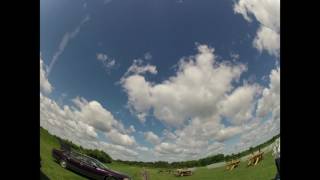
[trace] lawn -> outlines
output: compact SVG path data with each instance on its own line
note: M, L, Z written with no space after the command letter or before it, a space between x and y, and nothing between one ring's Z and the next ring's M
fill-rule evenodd
M264 157L263 161L256 166L247 168L246 165L247 162L241 162L240 166L232 171L226 171L224 167L209 169L206 167L200 167L195 170L193 176L181 177L175 177L171 174L163 173L159 173L159 168L146 168L147 171L151 180L171 180L175 179L196 180L214 180L212 179L221 180L270 180L274 177L276 172L276 167L270 151ZM41 170L44 175L53 180L82 180L87 179L70 171L62 168L55 162L51 155L52 148L60 148L59 143L57 139L49 134L44 130L40 128L40 153L42 161L42 166ZM118 171L123 172L129 175L135 180L141 180L141 174L142 168L135 166L131 166L124 164L114 162L110 164L105 165L110 168Z

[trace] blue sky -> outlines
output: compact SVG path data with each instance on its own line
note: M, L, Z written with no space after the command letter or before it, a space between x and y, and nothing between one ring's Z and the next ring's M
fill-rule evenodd
M242 150L255 143L261 143L279 132L279 95L278 91L279 77L279 23L273 12L279 9L277 0L271 2L242 0L238 1L220 0L216 1L204 0L199 1L191 0L178 1L172 0L101 0L87 1L72 0L68 1L56 0L43 0L40 5L40 50L43 76L40 77L41 117L41 124L51 132L77 142L87 147L101 148L116 158L145 161L163 159L170 161L177 160L194 159L219 152L228 153ZM203 100L195 92L188 96L178 90L168 94L158 89L178 87L182 90L190 86L189 82L171 79L191 79L188 75L184 75L192 60L194 69L199 70L200 75L206 72L212 73L212 78L202 77L194 91L203 89L217 106ZM198 138L193 139L196 147L182 147L184 143L193 143L182 137L188 128L197 130ZM174 101L183 98L181 106L167 105L170 98ZM213 133L206 133L201 124L211 124ZM210 64L211 69L206 70L200 64L201 58ZM215 90L224 73L231 78L222 77L221 86L226 91ZM187 97L194 98L197 106L193 106L192 101L186 101ZM77 128L73 134L68 133L68 128ZM257 135L259 128L264 129L266 133ZM261 16L265 12L270 12L270 16ZM199 148L199 152L194 153L189 151ZM249 105L240 107L242 101ZM174 134L171 139L167 137L170 133ZM181 63L183 57L186 63ZM202 82L205 78L209 82ZM176 153L183 154L177 157ZM202 150L205 146L207 151Z

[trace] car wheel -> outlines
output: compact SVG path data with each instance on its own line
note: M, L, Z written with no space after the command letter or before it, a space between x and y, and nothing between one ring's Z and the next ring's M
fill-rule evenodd
M61 160L60 162L60 166L63 168L66 168L67 166L67 162L65 160Z

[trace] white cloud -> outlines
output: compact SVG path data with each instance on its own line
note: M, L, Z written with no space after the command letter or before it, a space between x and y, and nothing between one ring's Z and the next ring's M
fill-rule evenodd
M111 157L116 159L135 160L138 158L138 154L135 150L138 146L133 136L126 134L127 131L121 123L115 119L109 111L102 107L100 103L96 101L87 101L86 99L78 97L73 100L74 105L69 106L67 105L60 106L53 100L40 93L40 125L46 129L51 133L65 139L67 139L77 144L87 148L97 148L103 150L111 155ZM98 131L104 132L108 141L108 142L103 141L98 138ZM130 128L132 132L132 128Z
M249 149L251 147L257 146L263 142L265 142L270 139L274 136L280 133L280 117L278 118L271 118L263 122L259 123L260 124L254 127L255 128L250 128L250 130L246 131L240 136L239 142L234 146L235 148L234 152L235 150L237 152Z
M121 82L123 87L128 94L129 106L138 114L148 114L148 111L152 108L156 117L160 120L169 125L179 126L183 124L187 118L200 117L206 118L212 116L218 109L217 104L223 97L223 95L233 89L232 83L238 80L242 72L246 70L245 66L241 64L229 64L225 62L217 62L215 59L214 50L205 45L199 45L198 48L199 53L196 55L180 61L179 65L179 69L176 75L171 77L161 83L156 84L146 81L142 75L136 74L123 78ZM131 66L128 71L133 67Z
M275 114L275 115L280 112L280 69L279 67L277 68L272 70L269 76L270 80L270 82L269 87L264 89L262 95L261 99L258 102L257 111L257 115L261 117L265 116L269 113Z
M139 154L134 150L124 147L124 146L112 144L104 142L99 142L99 146L98 144L99 149L104 150L104 151L109 153L110 154L112 158L116 159L129 160L137 160L137 158Z
M264 142L268 140L272 137L280 132L280 68L278 67L272 70L269 76L270 80L269 87L264 89L261 97L258 101L256 112L258 118L262 119L263 118L268 118L264 122L260 122L259 124L254 126L254 128L250 128L243 134L242 134L239 142L236 146L237 150L243 150L247 149L252 146L255 146L262 142ZM267 115L271 114L271 116Z
M97 53L97 57L96 57L98 61L100 61L103 65L107 72L110 72L111 69L115 67L116 63L115 59L113 58L108 57L106 54L102 53Z
M49 75L54 65L60 56L64 51L70 41L71 40L75 38L78 34L80 32L81 28L84 24L90 20L90 16L87 15L75 29L71 32L69 32L65 33L59 45L58 49L54 54L50 64L49 63L48 72L47 70L48 75Z
M49 130L50 132L63 138L66 138L86 147L82 140L92 140L97 138L97 134L95 128L88 124L87 124L80 120L76 118L73 111L69 106L65 106L61 107L54 101L40 93L40 122L41 126Z
M236 53L230 53L230 56L233 61L235 61L239 59L240 57L240 55Z
M241 133L244 130L241 127L237 126L235 127L230 127L224 128L219 131L215 134L214 139L219 142L222 142L236 135Z
M160 139L157 135L150 131L149 131L145 133L144 132L144 136L147 141L155 145L156 144L160 143L161 140Z
M176 75L172 76L160 83L148 82L142 74L125 75L121 81L122 85L128 96L128 106L139 116L143 116L145 121L146 116L152 115L165 124L168 128L175 127L173 132L166 128L162 133L162 137L157 136L152 140L148 139L156 145L151 150L158 159L164 159L171 161L196 159L207 156L223 152L230 151L230 146L226 147L224 143L235 136L244 137L251 133L258 137L260 132L255 129L260 129L261 133L268 132L268 135L261 135L264 137L268 137L276 132L278 120L260 127L261 122L254 116L257 105L264 98L259 99L262 93L263 88L259 85L245 80L240 86L239 79L241 75L246 69L245 65L235 62L231 63L223 61L217 62L213 49L205 45L198 45L198 54L183 59L179 62ZM277 80L276 76L272 75L271 85ZM262 105L258 105L261 112L265 109ZM254 142L262 142L267 139L258 139ZM226 126L222 119L224 119L230 122ZM275 108L274 112L280 112L280 109ZM238 147L245 147L245 143L243 143ZM272 85L273 89L277 89L276 85ZM235 87L235 83L239 84Z
M114 144L118 144L124 146L131 146L136 145L136 142L134 137L132 136L128 136L130 135L120 133L116 130L112 129L114 130L110 130L112 131L106 133L108 139L109 138Z
M157 74L157 71L156 66L150 65L151 64L143 65L143 61L140 59L136 59L132 62L134 63L130 66L122 79L131 74L135 74L136 75L140 74L144 74L148 72L152 74Z
M152 54L149 52L148 52L144 54L144 58L145 60L149 60L152 59Z
M249 120L253 117L253 112L255 103L255 96L257 96L259 91L259 86L257 85L245 85L239 87L232 92L233 93L229 95L219 104L221 109L220 111L222 115L228 117L233 124L238 125L242 124Z
M132 125L130 125L127 131L127 133L130 133L128 134L136 132L135 127Z
M178 154L182 153L183 150L176 145L171 143L163 142L161 143L155 147L155 151L162 154L169 154L171 155Z
M268 53L272 55L279 56L280 48L280 0L239 0L234 6L234 12L237 13L242 14L245 19L249 22L253 21L252 20L251 15L253 15L257 21L261 24L253 43L256 48L261 51L266 49Z
M280 47L280 34L266 27L262 26L263 27L260 27L255 38L253 42L255 48L256 48L261 52L264 50L266 50L269 54L277 56L279 55Z
M149 148L143 146L139 146L138 148L137 146L137 150L144 151L149 151Z
M162 133L163 133L163 136L165 140L170 140L168 141L172 140L176 140L177 136L173 133L166 129L164 129Z
M47 72L45 68L45 65L41 57L40 58L40 91L44 93L45 94L49 94L51 93L53 88L49 81L48 80L47 76Z
M102 107L102 106L99 102L95 101L91 101L89 102L83 98L78 97L74 99L73 100L73 101L75 105L73 112L76 117L80 120L90 125L103 132L109 132L114 128L118 129L122 132L124 132L125 131L122 124L114 118L112 114L109 111Z

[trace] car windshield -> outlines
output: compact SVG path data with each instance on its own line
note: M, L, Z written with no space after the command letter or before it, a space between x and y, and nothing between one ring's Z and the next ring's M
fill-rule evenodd
M97 167L103 169L108 169L104 164L99 161L95 159L92 159L91 157L91 163Z
M72 151L70 154L71 154L71 156L79 160L94 166L102 169L108 169L104 164L97 160L93 158L83 154L81 154L77 152Z

